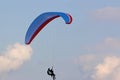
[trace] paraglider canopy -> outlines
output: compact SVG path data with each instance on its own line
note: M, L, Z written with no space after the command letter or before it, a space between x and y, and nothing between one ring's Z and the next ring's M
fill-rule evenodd
M44 13L40 15L33 21L29 27L25 37L25 44L30 44L37 34L51 21L56 18L61 17L62 17L66 24L70 24L72 21L72 16L70 14L61 12L47 12L45 13Z

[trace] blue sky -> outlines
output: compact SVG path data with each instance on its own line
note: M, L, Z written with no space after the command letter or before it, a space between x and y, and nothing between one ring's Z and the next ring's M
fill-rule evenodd
M1 29L0 34L1 39L0 46L0 79L3 80L53 80L45 73L48 67L54 66L57 79L55 80L120 80L120 54L119 56L120 50L120 21L120 1L118 0L73 0L65 0L63 1L59 0L55 1L45 0L42 1L38 0L10 0L11 1L5 0L0 0L0 11L1 9L0 19L1 23L0 24ZM63 12L71 14L73 18L73 22L69 25L65 24L62 18L58 18L48 24L37 36L29 46L25 46L24 41L25 35L28 28L32 21L39 15L47 11L52 12Z

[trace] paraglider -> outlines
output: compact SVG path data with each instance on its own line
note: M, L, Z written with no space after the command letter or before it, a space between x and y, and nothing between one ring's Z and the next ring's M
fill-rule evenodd
M61 17L63 18L66 24L70 24L72 21L72 16L71 15L67 13L57 12L47 12L45 13L44 13L40 15L33 21L31 25L30 25L25 37L25 44L30 44L37 34L51 21L56 18Z
M39 32L50 22L56 18L61 17L62 17L66 24L70 24L72 21L72 16L70 14L61 12L48 12L44 13L38 16L31 24L28 29L26 33L25 40L25 44L29 45ZM51 69L49 68L48 67L47 74L53 78L53 80L57 79L56 78L53 68L53 66Z
M48 67L47 74L50 75L53 79L54 80L56 79L56 75L54 73L53 66L51 69L49 68Z

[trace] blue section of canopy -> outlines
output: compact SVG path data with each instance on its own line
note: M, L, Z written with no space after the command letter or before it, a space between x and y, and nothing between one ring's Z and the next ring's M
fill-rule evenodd
M70 24L72 22L72 18L69 14L60 12L47 12L45 13L44 13L38 16L32 23L29 27L25 37L25 44L30 44L31 42L34 38L39 32L41 29L42 31L43 26L44 28L46 24L47 24L55 18L60 17L62 17L64 20L66 24Z

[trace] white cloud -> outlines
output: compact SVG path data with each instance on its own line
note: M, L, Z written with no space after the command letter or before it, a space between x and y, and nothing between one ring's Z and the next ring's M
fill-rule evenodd
M98 20L102 20L105 21L103 20L111 21L115 21L113 20L118 21L120 20L120 7L104 7L106 8L99 9L95 11L92 12L93 19L94 18Z
M27 46L17 43L16 44L9 46L5 52L1 55L0 56L0 73L5 72L7 72L11 70L15 70L19 68L23 63L31 58L32 48L29 46Z
M116 73L116 68L117 70L119 66L120 69L120 58L115 56L108 56L106 57L105 57L103 62L99 64L95 67L95 72L93 76L92 76L94 80L109 80L110 77L111 79L114 80L116 79L112 79L114 77L119 75L113 75L117 73L118 73L117 71ZM120 80L120 77L119 78ZM119 73L120 73L120 72L119 72Z
M84 46L84 49L88 52L87 53L83 55L79 55L81 56L77 58L73 61L77 64L76 65L80 67L79 69L81 73L81 77L83 75L85 76L86 74L86 78L83 79L88 80L88 79L91 80L120 80L120 54L119 56L120 50L120 40L115 38L109 37L105 39L102 42L98 43L95 45L88 46L87 45L86 50Z

